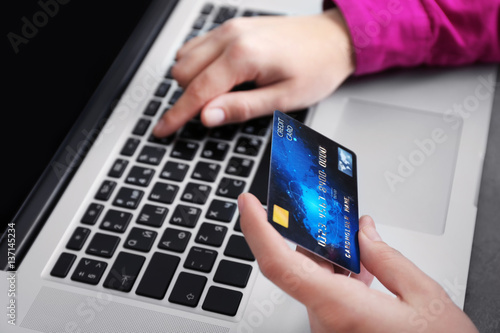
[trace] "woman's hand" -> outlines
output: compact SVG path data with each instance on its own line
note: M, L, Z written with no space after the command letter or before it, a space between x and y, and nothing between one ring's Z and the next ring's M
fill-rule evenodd
M176 131L201 111L201 121L208 127L241 121L271 113L276 109L288 111L311 105L332 93L355 69L349 36L344 20L337 9L331 9L318 15L297 17L264 17L240 18L229 20L220 27L187 42L177 53L177 61L171 72L174 77L184 89L184 93L174 106L164 114L154 129L154 135L160 137L166 136ZM234 86L249 81L254 81L258 88L248 91L230 92Z
M347 272L322 259L303 250L292 251L284 239L267 221L267 215L261 204L253 195L243 194L237 199L241 217L241 227L248 243L264 275L282 289L307 307L312 332L478 332L470 320L452 301L440 286L400 253L383 242L377 232L373 220L367 216L360 218L358 235L362 265L360 274L348 277ZM369 288L374 275L395 297Z

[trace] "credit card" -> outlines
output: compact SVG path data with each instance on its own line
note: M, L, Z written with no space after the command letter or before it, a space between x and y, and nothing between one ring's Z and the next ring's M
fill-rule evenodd
M268 220L283 237L341 267L355 273L360 273L360 261L358 239L357 235L359 227L357 182L357 156L350 150L313 130L280 111L275 111L274 115L267 210Z

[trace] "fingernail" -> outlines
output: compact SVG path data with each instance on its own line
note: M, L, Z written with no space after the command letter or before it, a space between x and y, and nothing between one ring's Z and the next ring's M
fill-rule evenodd
M161 131L164 125L164 121L163 118L160 118L160 119L155 126L153 130L155 132Z
M204 114L205 122L207 126L217 126L222 124L225 119L225 115L224 111L220 108L210 108L212 109L207 109Z
M382 239L376 230L375 227L371 226L367 226L361 229L361 230L367 238L373 241L382 241Z

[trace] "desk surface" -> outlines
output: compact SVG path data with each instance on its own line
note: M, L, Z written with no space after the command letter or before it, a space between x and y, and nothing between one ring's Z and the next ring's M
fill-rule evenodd
M481 183L481 187L478 204L478 211L475 229L464 309L481 332L500 332L500 326L500 193L500 174L499 170L500 162L500 68L499 66L493 109L488 138L488 142Z

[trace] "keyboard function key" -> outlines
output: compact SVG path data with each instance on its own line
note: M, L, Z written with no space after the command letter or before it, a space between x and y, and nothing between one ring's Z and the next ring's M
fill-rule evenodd
M140 143L140 140L138 139L133 138L129 138L126 142L121 151L120 154L126 156L132 156L135 152Z
M192 233L185 231L171 228L167 228L164 232L162 237L158 245L159 248L181 253L186 249L188 243Z
M118 245L120 238L115 236L100 233L96 233L93 237L87 248L86 253L107 258L111 258Z
M81 258L79 263L75 269L72 275L71 280L85 283L93 285L97 285L99 282L107 266L106 262L85 258Z
M76 258L76 255L68 253L61 253L56 263L52 269L50 275L53 276L62 278L66 277L70 270Z
M95 199L105 201L109 199L113 191L117 184L116 182L108 180L104 180L106 181L103 181L95 196Z
M120 252L117 257L114 263L103 284L104 287L121 291L125 292L129 292L132 288L145 260L144 256L141 256L125 252Z
M128 164L128 161L123 159L116 159L111 169L108 173L108 176L111 177L116 178L120 178L124 172Z

